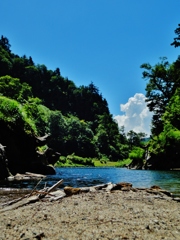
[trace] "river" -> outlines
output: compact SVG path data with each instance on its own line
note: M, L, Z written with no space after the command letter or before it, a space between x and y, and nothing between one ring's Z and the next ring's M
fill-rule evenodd
M64 180L62 187L69 185L70 186L76 187L91 186L110 182L114 183L123 182L129 182L133 184L133 187L150 187L153 185L157 185L164 189L176 194L180 195L180 171L164 171L142 170L131 170L124 168L114 168L106 167L102 168L84 167L71 167L69 168L56 168L57 174L48 176L43 180L39 186L40 189L46 184L47 186L51 186L59 180L62 179ZM22 181L24 182L0 182L0 187L21 188L28 188L32 189L36 184L36 182Z

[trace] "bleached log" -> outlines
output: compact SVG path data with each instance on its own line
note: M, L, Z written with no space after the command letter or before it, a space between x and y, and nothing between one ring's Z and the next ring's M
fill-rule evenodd
M14 176L10 176L6 179L8 179L8 181L21 180L19 181L26 180L36 180L43 179L47 176L44 175L32 173L27 172L24 174L20 174L18 173Z
M97 185L89 187L81 187L80 189L81 191L79 192L95 192L93 191L104 189L102 190L107 190L107 191L112 189L115 185L116 184L112 184L110 181L109 183Z
M106 191L110 191L117 185L115 184L109 183L106 188L104 188L102 189Z
M58 191L53 192L55 191L51 192L51 194L45 196L45 199L49 199L49 201L56 201L66 196L65 192L61 190L56 190Z
M46 176L45 175L33 173L29 172L25 172L26 175L39 178L45 178Z
M59 181L47 190L48 193L52 192L54 190L60 186L63 182L63 179L62 179Z
M12 205L6 207L0 210L0 213L11 210L16 209L19 207L21 207L27 204L35 202L39 200L39 197L37 196L30 196L32 197L22 199L22 200L17 202Z
M109 183L96 185L92 187L95 188L97 190L102 190L100 189L105 188L110 184L112 183L110 181Z
M22 200L24 198L28 196L29 195L25 195L25 196L15 199L12 200L8 202L2 204L1 206L8 206L13 204L17 202Z

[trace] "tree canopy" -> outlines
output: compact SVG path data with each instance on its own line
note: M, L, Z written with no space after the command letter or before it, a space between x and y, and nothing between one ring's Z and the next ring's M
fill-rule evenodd
M166 57L162 57L158 63L153 66L149 63L145 63L140 66L144 69L143 78L147 81L146 88L146 100L148 108L153 113L151 133L152 133L151 139L147 146L142 144L141 139L146 135L143 133L135 133L132 129L126 136L123 125L120 129L110 113L107 101L92 81L88 86L84 85L77 87L73 81L63 77L59 68L52 70L48 69L44 64L35 64L32 58L25 55L21 57L9 50L11 46L7 37L1 36L0 45L0 128L6 127L10 133L20 129L28 135L41 136L48 134L52 135L48 145L65 156L72 155L77 155L81 157L107 159L114 161L122 160L128 157L136 162L141 161L145 158L145 149L149 149L149 153L161 167L164 166L168 168L180 166L180 153L179 149L180 141L180 55L174 63L169 63ZM176 37L171 45L175 47L180 47L180 23L175 31ZM80 157L75 159L79 161Z
M11 52L9 40L2 35L0 42L0 95L2 103L0 107L1 120L6 124L11 121L14 122L14 129L18 123L18 116L21 116L22 128L25 131L24 125L29 126L29 133L34 134L38 136L42 136L46 134L51 134L51 139L48 145L65 156L72 154L84 157L94 157L101 158L101 156L105 156L110 159L115 161L122 160L124 156L127 156L127 148L123 148L122 145L127 143L123 134L119 131L117 123L113 120L113 116L110 113L106 99L102 95L92 81L88 86L81 86L77 87L73 81L63 77L60 72L60 69L50 70L43 64L35 64L32 58L25 55L21 57ZM19 115L17 113L14 108L9 109L9 106L18 106ZM6 110L11 112L5 112L4 105L8 106ZM6 114L11 118L6 118Z
M170 64L165 57L161 58L161 62L156 64L154 67L149 64L142 64L141 67L145 69L143 73L143 78L147 80L146 90L147 104L149 110L153 112L152 125L151 134L152 132L151 140L149 143L149 153L154 164L155 168L163 169L168 169L173 168L180 167L180 103L180 56L178 56L176 61ZM175 47L180 47L180 24L178 24L179 27L175 30L175 34L178 35L174 40L174 41L171 45Z

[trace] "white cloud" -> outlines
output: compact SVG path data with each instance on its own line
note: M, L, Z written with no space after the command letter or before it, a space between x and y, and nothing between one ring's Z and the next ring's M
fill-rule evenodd
M152 114L149 110L145 101L146 98L145 97L142 93L136 93L134 96L134 97L129 98L128 102L125 104L120 104L120 108L123 113L124 111L124 114L115 116L114 118L117 122L119 127L124 126L125 128L125 132L132 130L138 133L139 132L143 132L147 134L149 137L150 133L150 128L152 116Z

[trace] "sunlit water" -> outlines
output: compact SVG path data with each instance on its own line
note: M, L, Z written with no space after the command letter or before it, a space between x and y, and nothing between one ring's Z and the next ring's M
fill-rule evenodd
M133 187L150 187L153 185L157 185L164 189L176 194L180 195L180 171L163 171L141 170L131 170L124 168L96 168L90 167L82 168L56 168L57 175L48 175L39 185L38 188L44 187L44 185L51 186L57 182L58 180L63 179L64 181L61 187L67 186L67 185L75 187L93 186L96 185L110 182L114 183L123 182L129 182L133 184ZM33 181L29 182L30 181L24 181L22 182L0 182L0 187L26 188L33 189L38 182Z

